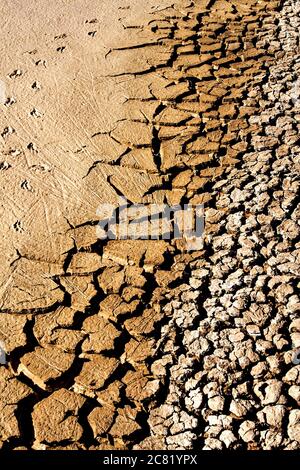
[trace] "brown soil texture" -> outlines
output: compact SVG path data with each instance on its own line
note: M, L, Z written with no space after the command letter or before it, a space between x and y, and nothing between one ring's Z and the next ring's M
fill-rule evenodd
M8 358L0 367L0 448L45 450L158 449L300 449L300 303L298 294L300 269L299 146L300 109L299 0L160 0L73 0L0 1L1 47L0 140L1 243L0 260L0 339ZM96 233L98 205L117 202L122 194L131 204L205 204L205 230L201 249L188 252L182 240L99 240Z

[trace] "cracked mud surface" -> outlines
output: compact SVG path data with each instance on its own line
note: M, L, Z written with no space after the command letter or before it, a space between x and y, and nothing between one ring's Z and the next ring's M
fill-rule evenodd
M7 365L0 365L0 446L5 449L300 449L300 405L299 232L299 127L300 123L299 46L300 4L299 0L265 1L251 0L137 1L117 2L76 0L14 2L2 1L0 7L3 20L1 81L5 84L5 96L0 104L1 158L0 164L1 200L0 338L7 353ZM181 241L146 240L100 241L96 235L97 209L100 203L115 203L122 194L132 203L205 204L206 225L202 249L187 253Z

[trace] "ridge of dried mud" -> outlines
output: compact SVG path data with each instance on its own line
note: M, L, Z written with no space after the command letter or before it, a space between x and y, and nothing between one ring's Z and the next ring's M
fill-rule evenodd
M299 1L267 1L208 0L144 3L129 0L125 6L116 2L109 16L106 2L86 18L86 2L79 0L80 12L76 16L63 0L56 0L49 22L59 19L56 33L37 44L34 35L20 48L15 64L8 54L3 61L9 95L1 113L2 138L1 189L6 206L2 207L0 305L0 335L8 354L8 365L0 365L0 442L3 449L274 449L299 449L300 440L300 366L294 361L300 346L299 299L299 111L297 74L299 70ZM133 203L206 204L206 226L202 250L186 253L181 241L98 241L96 234L96 209L101 202L116 202L120 194ZM115 31L109 39L105 36L110 20ZM70 19L63 23L60 14L68 11Z

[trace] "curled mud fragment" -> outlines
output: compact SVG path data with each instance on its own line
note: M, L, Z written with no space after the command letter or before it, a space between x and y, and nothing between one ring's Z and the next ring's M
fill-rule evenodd
M68 441L69 443L76 442L81 438L83 431L82 427L78 421L78 414L85 401L84 398L68 390L61 388L35 405L33 411L32 416L35 435L35 445L37 448L39 444L54 444L63 441Z
M18 373L22 373L32 380L37 385L44 390L51 389L51 385L71 368L75 358L75 354L64 352L55 346L49 346L45 347L37 347L33 352L27 353L21 358L19 367L18 368Z

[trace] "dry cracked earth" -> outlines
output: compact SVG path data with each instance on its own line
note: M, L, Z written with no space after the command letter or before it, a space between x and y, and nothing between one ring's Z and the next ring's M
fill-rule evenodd
M44 450L157 449L289 449L300 449L300 304L299 300L300 248L299 203L300 57L299 48L300 0L115 0L14 0L1 0L0 188L1 204L0 339L7 356L0 368L0 446L3 450L26 449ZM187 251L182 240L99 240L96 233L98 204L117 202L121 194L134 204L205 204L205 229L200 250Z

